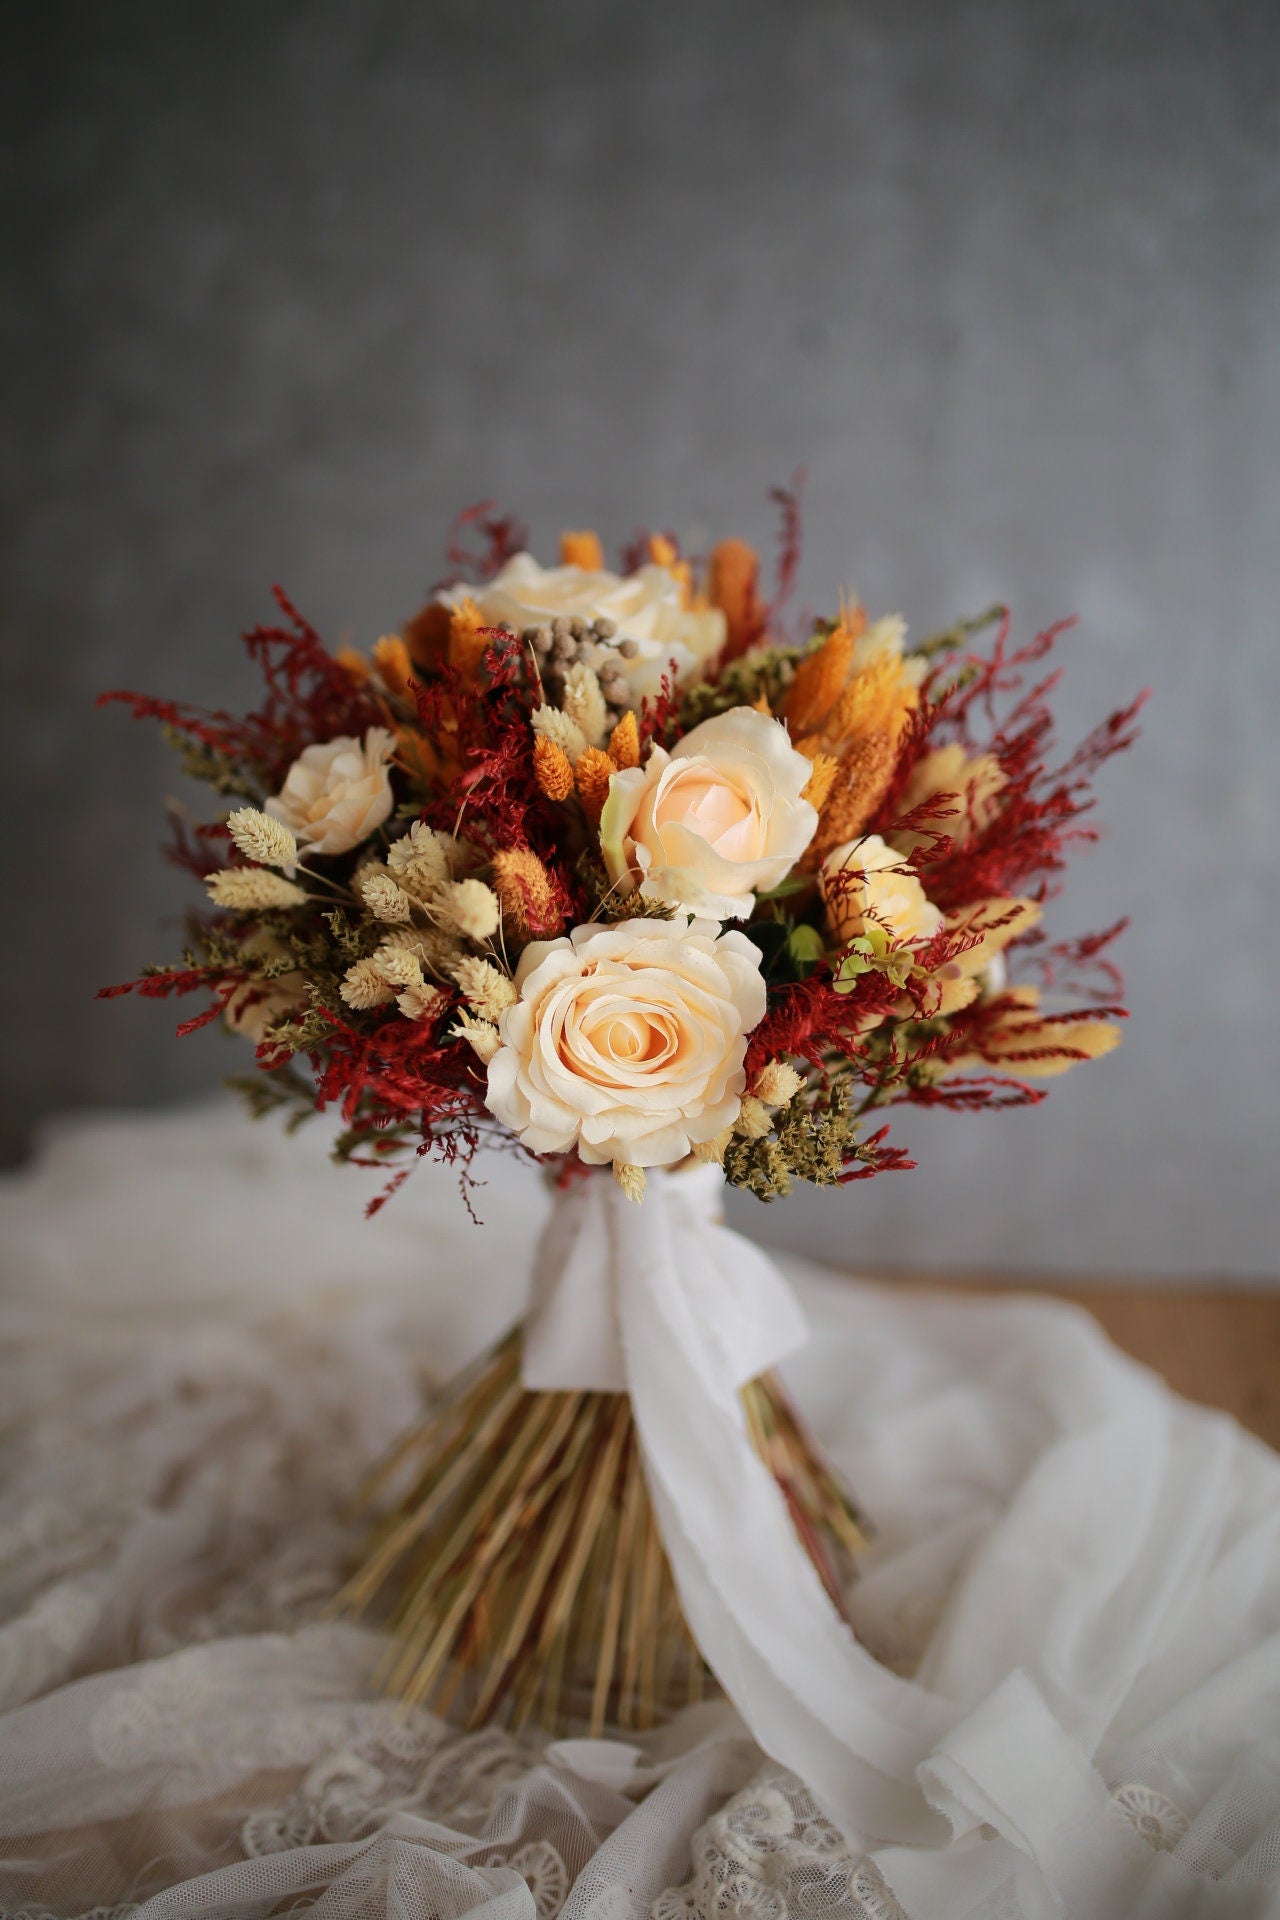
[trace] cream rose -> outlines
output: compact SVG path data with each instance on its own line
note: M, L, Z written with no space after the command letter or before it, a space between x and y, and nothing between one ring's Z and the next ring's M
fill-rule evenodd
M637 695L657 694L663 675L673 667L677 679L720 652L726 637L726 619L718 608L691 609L685 606L682 584L669 568L651 563L626 576L569 565L544 569L530 554L516 554L491 581L481 587L449 590L443 597L452 603L469 594L485 621L517 630L549 623L553 618L610 619L616 628L616 642L634 641L634 657L621 659L629 684ZM599 661L617 657L616 643L599 649Z
M930 940L942 925L943 915L927 898L917 875L901 854L876 835L869 835L836 847L822 863L819 878L831 934L842 944L876 928L895 945L918 945Z
M734 1123L741 1107L747 1036L765 1014L766 998L757 948L739 931L721 933L714 923L680 917L577 927L569 937L528 945L513 980L520 999L498 1017L501 1044L488 1065L487 1106L537 1153L576 1150L588 1164L672 1165Z
M701 723L684 736L670 754L655 745L644 767L614 773L600 823L601 843L611 880L626 890L722 919L748 917L757 892L780 884L817 831L817 811L800 796L814 769L791 745L785 726L751 708L739 707Z
M306 748L290 769L280 793L265 802L265 811L290 827L302 850L332 856L358 846L388 817L394 804L387 768L393 752L392 734L377 727L368 729L363 741L344 735Z

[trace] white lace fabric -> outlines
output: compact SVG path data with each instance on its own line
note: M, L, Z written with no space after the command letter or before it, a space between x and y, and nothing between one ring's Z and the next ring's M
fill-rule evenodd
M323 1617L351 1536L344 1508L365 1467L420 1410L423 1371L443 1379L518 1311L545 1199L536 1180L500 1166L470 1225L449 1176L423 1171L374 1226L361 1221L358 1176L333 1173L318 1137L289 1140L222 1110L62 1127L38 1163L0 1191L5 1270L0 1338L0 1920L236 1920L304 1912L335 1920L420 1916L588 1920L900 1920L1175 1920L1280 1914L1280 1462L1224 1419L1178 1402L1070 1308L1020 1299L909 1298L788 1263L815 1337L786 1371L802 1405L877 1523L877 1541L851 1599L860 1638L886 1667L954 1708L951 1725L902 1785L920 1807L909 1836L855 1791L833 1806L760 1751L729 1705L704 1704L656 1735L587 1742L457 1731L377 1696L375 1635Z

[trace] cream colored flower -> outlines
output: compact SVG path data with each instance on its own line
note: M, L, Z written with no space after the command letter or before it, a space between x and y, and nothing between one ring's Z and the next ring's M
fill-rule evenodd
M785 726L749 707L738 707L701 723L684 736L670 754L655 745L644 767L614 773L600 824L601 842L610 878L622 889L722 919L748 917L756 893L780 884L807 847L817 827L818 813L800 796L812 773L811 763L791 746Z
M307 747L291 767L280 793L265 802L265 811L291 829L302 849L325 855L337 855L358 846L389 816L394 803L387 770L394 746L390 732L376 727L368 729L362 742L350 735Z
M602 617L614 623L617 642L635 641L634 655L620 660L636 694L657 693L663 676L673 668L678 679L715 656L724 645L727 630L725 616L719 608L687 608L682 583L671 569L651 562L626 577L571 565L544 569L527 552L515 555L492 581L480 588L453 588L441 597L454 606L470 593L485 624L502 625L517 631L562 617L593 621ZM613 646L600 647L598 664L617 655Z
M879 930L896 946L922 944L932 938L943 923L942 913L930 903L918 878L903 856L877 835L868 835L835 848L822 864L819 879L832 935L841 945L870 930Z
M985 754L969 759L962 744L952 742L923 756L914 768L896 809L902 817L937 795L952 794L957 797L947 807L925 823L928 830L906 830L890 835L891 843L909 859L921 847L933 846L943 836L960 845L986 830L998 814L1007 778L994 756Z
M576 1151L589 1165L615 1162L638 1167L671 1165L733 1125L741 1108L747 1036L764 1015L766 1000L758 949L738 930L721 933L713 922L678 916L670 921L648 919L576 928L568 938L533 943L524 950L514 979L520 1002L500 1015L501 1046L489 1064L487 1105L535 1152Z
M302 972L295 968L268 979L251 977L234 990L224 1006L224 1019L228 1029L249 1039L257 1046L265 1040L270 1028L291 1017L306 1002L306 984ZM242 950L246 956L273 962L288 958L289 948L274 935L259 932L243 943Z

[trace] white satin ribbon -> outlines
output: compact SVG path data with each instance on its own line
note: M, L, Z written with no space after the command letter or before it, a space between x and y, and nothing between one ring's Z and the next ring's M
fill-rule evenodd
M530 1388L624 1390L630 1397L651 1497L687 1621L708 1662L763 1749L802 1776L841 1825L900 1842L938 1844L949 1828L915 1783L915 1771L960 1716L953 1704L890 1673L861 1648L830 1600L796 1533L780 1489L751 1442L738 1388L804 1342L800 1307L772 1260L717 1220L718 1169L674 1174L651 1171L643 1205L630 1203L606 1172L559 1196L536 1261L533 1304L525 1335L524 1381Z

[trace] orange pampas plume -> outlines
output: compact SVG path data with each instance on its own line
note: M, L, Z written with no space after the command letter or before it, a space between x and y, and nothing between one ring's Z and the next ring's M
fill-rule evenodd
M439 667L447 657L451 620L451 609L439 601L428 602L405 627L403 635L413 662L418 666L428 670Z
M603 548L598 535L592 530L568 530L560 535L560 559L562 565L579 567L588 571L603 571L605 566Z
M412 662L404 641L398 635L386 635L377 641L372 650L373 662L388 692L394 697L411 699Z
M813 770L800 796L821 813L830 793L837 774L839 763L835 757L819 751L807 757L811 757Z
M575 771L579 795L588 819L593 825L597 823L608 795L611 775L618 770L616 764L607 752L589 746L578 758Z
M535 737L534 752L534 771L539 788L550 799L558 802L566 800L574 791L574 770L571 761L561 747L545 735L540 734Z
M371 675L368 661L356 650L345 645L337 653L335 657L338 663L356 685L364 685Z
M873 733L887 732L896 737L907 716L919 702L917 687L903 676L901 659L885 652L851 680L826 718L821 729L829 745L837 749L846 744L853 744Z
M489 633L475 604L468 595L451 613L448 647L448 662L468 681L473 680L479 670L482 659L491 642Z
M737 657L762 639L765 631L765 608L758 591L760 565L758 556L750 545L738 539L726 539L716 545L711 556L708 580L708 594L711 604L724 612L727 624L727 636L722 658L727 660Z
M842 694L851 668L856 637L851 621L842 620L817 648L800 662L785 701L785 713L793 735L815 732Z
M608 755L618 769L633 768L640 764L640 746L638 724L635 712L630 710L617 723L611 732L608 744Z
M501 904L504 928L511 937L522 944L530 940L553 937L562 931L566 917L556 886L543 862L531 850L518 848L501 851L494 855L491 866L491 885Z
M805 870L813 871L832 849L863 833L892 782L897 760L896 738L887 733L876 733L849 750L841 760L828 796L821 810L818 828L801 864Z

